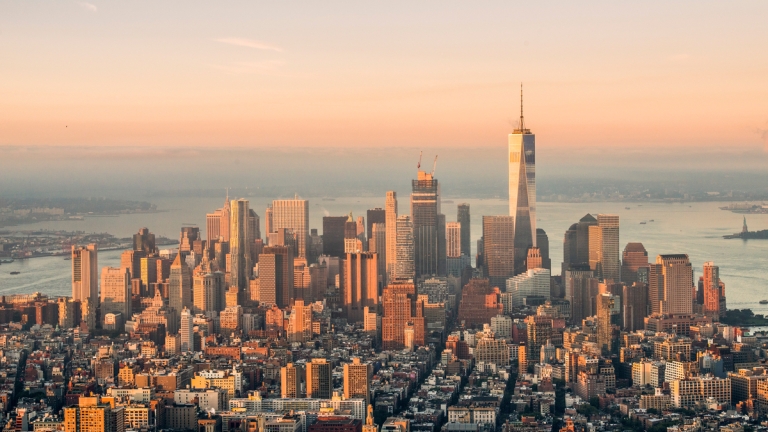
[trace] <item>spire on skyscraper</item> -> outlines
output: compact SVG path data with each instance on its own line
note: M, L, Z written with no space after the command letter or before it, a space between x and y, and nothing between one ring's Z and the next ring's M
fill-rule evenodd
M519 126L515 131L514 129L513 133L521 134L525 134L530 133L530 130L526 129L524 124L523 101L523 85L521 81L520 106L520 117Z

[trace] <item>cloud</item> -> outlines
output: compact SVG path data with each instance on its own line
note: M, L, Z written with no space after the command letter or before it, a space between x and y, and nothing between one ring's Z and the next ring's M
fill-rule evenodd
M83 1L78 1L77 4L84 9L89 11L92 12L97 12L97 6L91 3L90 3Z
M269 50L279 52L283 52L282 48L254 40L250 39L233 37L231 38L222 38L214 39L215 41L232 45L245 47L262 50Z

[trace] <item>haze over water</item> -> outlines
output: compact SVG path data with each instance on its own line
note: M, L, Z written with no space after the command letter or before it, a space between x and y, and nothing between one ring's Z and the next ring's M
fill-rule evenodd
M620 215L620 234L621 250L629 242L642 242L649 254L649 261L654 262L657 254L687 253L695 270L695 282L701 274L701 265L708 260L720 266L720 275L726 286L728 309L750 308L757 313L768 313L768 306L758 305L759 300L768 298L768 276L763 269L768 255L768 241L754 240L725 240L721 236L740 231L743 215L721 210L722 203L646 203L642 204L613 202L581 203L559 203L539 202L538 207L538 226L546 231L549 237L553 274L559 274L563 255L562 244L564 231L585 214L610 213ZM66 221L46 222L9 228L22 230L43 229L82 230L88 232L108 232L119 237L128 237L144 226L156 234L177 240L181 224L197 224L205 236L205 214L222 206L224 200L216 198L168 198L156 202L163 212L152 214L136 214L113 217L88 218L84 221ZM0 295L38 291L52 296L71 295L71 262L58 257L23 260L0 265ZM322 234L322 217L326 215L345 215L352 211L355 217L365 214L367 209L384 206L384 197L345 197L328 200L310 198L310 228L316 228ZM465 201L471 205L473 256L476 251L476 242L482 234L482 215L502 215L508 212L507 199L466 199L443 197L442 211L450 222L456 220L456 205ZM104 251L99 254L99 268L106 266L119 266L121 251ZM750 231L768 229L768 215L746 215ZM272 199L249 198L251 207L262 217L261 226L264 230L264 211ZM409 194L398 193L399 213L408 213ZM10 271L20 271L20 275L9 275Z

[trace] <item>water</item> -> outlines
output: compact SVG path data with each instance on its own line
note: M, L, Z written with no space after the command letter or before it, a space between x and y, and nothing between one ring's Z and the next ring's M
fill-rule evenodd
M562 259L562 240L564 231L586 213L611 213L620 215L622 248L628 242L643 242L653 263L657 254L684 253L689 255L698 279L703 262L714 261L720 268L721 279L725 282L729 308L750 308L757 313L768 313L768 305L758 305L759 300L768 298L768 274L765 270L768 256L768 240L726 240L721 237L741 230L742 215L720 210L721 203L662 204L656 203L539 203L537 225L548 232L550 243L550 254L554 273L558 273ZM158 235L176 239L182 223L193 223L204 229L206 213L220 207L224 199L198 198L175 198L156 203L166 211L153 214L138 214L115 217L87 218L83 221L66 221L44 222L17 227L24 230L40 228L108 232L119 237L128 237L145 226ZM70 295L71 262L58 256L17 261L0 265L0 294L41 292L51 295ZM310 199L310 226L322 231L322 217L326 215L344 215L352 211L356 217L372 207L384 207L384 197L347 197L329 201ZM453 199L455 203L443 203L442 210L448 221L456 220L456 205L464 201L471 205L473 253L482 230L482 215L499 215L508 212L508 201L499 199ZM121 251L99 252L99 266L118 266ZM746 215L750 230L768 229L768 215ZM261 217L271 200L263 198L250 200L251 206ZM401 197L398 202L402 214L408 212L408 197ZM9 275L10 271L20 271L20 275Z

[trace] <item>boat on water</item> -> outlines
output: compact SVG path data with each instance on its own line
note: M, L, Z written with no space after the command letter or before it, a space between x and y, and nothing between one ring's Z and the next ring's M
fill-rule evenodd
M13 271L9 273L11 274L9 275L17 275L21 273L18 271Z
M625 209L629 210L631 208L629 207L625 207Z
M764 304L762 305L768 304L768 300L762 300L758 302L760 303L758 304Z
M654 219L650 219L652 220L649 220L649 222L654 222Z
M641 221L640 224L645 224L648 222L644 221Z

